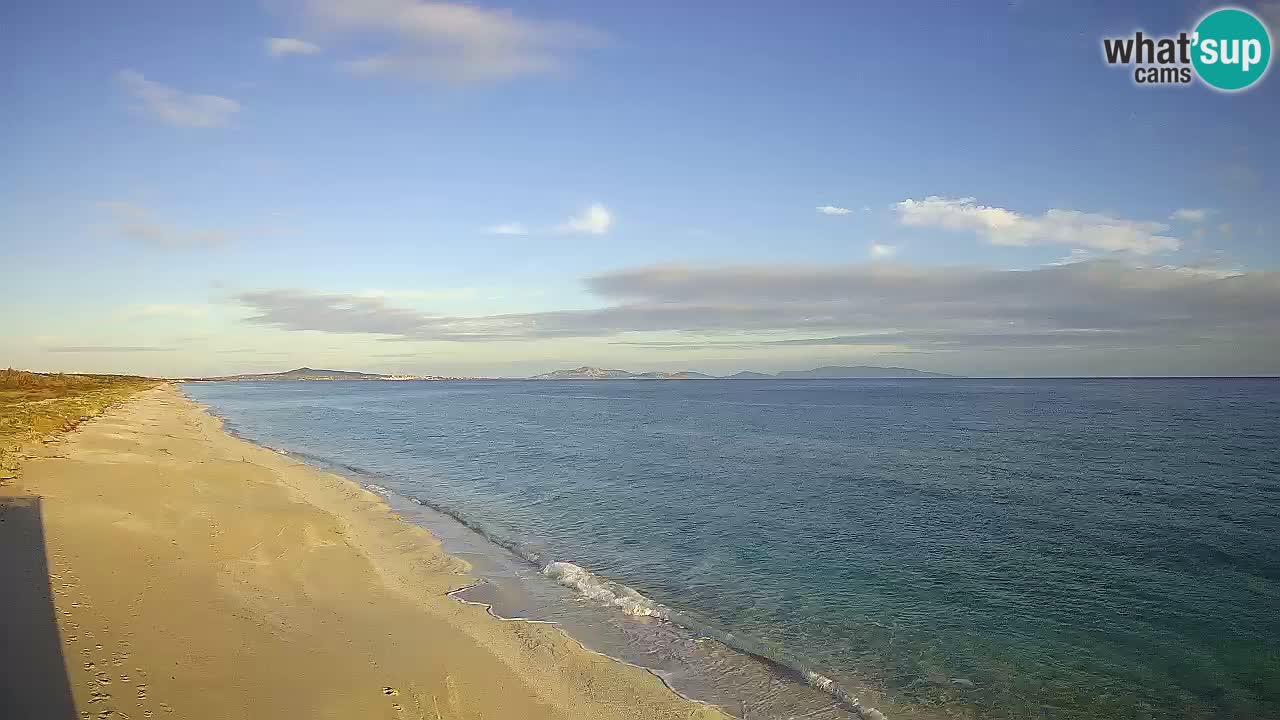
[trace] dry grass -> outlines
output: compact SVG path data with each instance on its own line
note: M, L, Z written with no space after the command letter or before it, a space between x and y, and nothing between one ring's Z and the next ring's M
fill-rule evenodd
M13 477L17 466L18 449L21 444L40 440L54 433L68 431L83 421L100 413L108 407L142 390L155 386L159 381L133 376L99 375L44 374L8 369L0 371L0 480Z

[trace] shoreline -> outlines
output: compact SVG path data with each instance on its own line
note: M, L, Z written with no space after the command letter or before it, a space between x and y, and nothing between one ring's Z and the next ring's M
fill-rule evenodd
M650 617L697 642L708 641L721 646L721 653L740 656L741 662L757 667L756 682L760 672L784 684L794 684L797 693L813 692L822 699L817 706L811 697L804 706L774 708L769 716L818 713L823 717L889 720L880 709L863 704L856 693L783 650L767 651L748 635L726 631L695 620L683 611L659 603L625 585L563 560L548 563L540 550L531 555L528 547L492 533L454 510L381 486L386 480L366 469L280 446L262 444L237 430L233 423L194 399L200 408L220 422L224 431L236 438L322 472L335 474L362 489L376 494L402 521L425 530L448 552L470 557L480 552L489 557L493 553L534 569L539 579L570 592L575 600L595 599L604 616L618 615ZM506 615L492 602L467 598L468 594L493 582L482 571L469 575L473 582L445 593L457 602L483 607L489 616L501 622L521 622L552 626L585 651L649 673L680 698L717 709L728 717L737 718L728 708L740 705L747 716L756 699L748 692L740 697L718 680L709 686L705 682L682 689L691 678L676 679L671 669L647 665L643 659L628 659L635 649L615 646L612 650L600 649L611 644L599 634L599 627L612 627L619 619L596 617L585 622L593 628L585 631L583 624L519 613ZM548 570L567 567L590 580L589 588ZM916 710L894 707L894 717L933 717ZM458 545L457 531L472 537L488 550L477 551L469 541ZM609 591L604 600L594 595L602 586ZM455 548L447 549L451 538Z
M697 705L708 706L735 720L737 716L727 708L739 705L750 716L750 693L740 697L720 682L682 689L672 670L646 665L644 659L628 660L635 648L619 647L601 651L610 644L599 631L621 621L614 614L648 616L697 642L709 641L773 678L775 682L795 685L796 692L816 692L822 706L776 708L782 715L822 713L823 717L860 717L866 720L888 720L880 709L862 704L857 696L815 669L789 656L777 657L741 645L750 637L688 620L685 613L639 595L645 609L634 613L616 602L602 601L589 604L601 612L585 625L520 613L505 615L501 603L469 599L466 594L497 586L484 570L468 572L469 583L444 593L454 601L482 608L492 619L506 623L526 623L552 626L581 650L644 671L658 679L668 691ZM518 544L493 534L458 513L380 485L385 481L370 470L279 446L266 445L239 432L234 423L200 401L182 394L219 422L223 433L326 474L333 474L378 497L403 521L423 530L461 563L471 565L459 556L485 556L484 565L491 565L495 556L535 570L539 580L571 594L572 601L589 600L590 591L547 574L548 565ZM635 589L573 565L592 579L633 594ZM904 715L901 708L896 716L922 716L909 711ZM569 565L561 560L550 565ZM509 576L503 584L514 582Z
M147 717L305 716L309 717L720 718L731 717L718 708L682 697L647 669L592 651L553 624L501 619L483 607L450 596L475 581L466 562L445 553L438 539L394 513L377 494L341 477L229 434L217 418L170 384L141 394L25 456L18 494L39 499L35 524L13 542L18 523L5 523L4 561L16 552L41 550L49 562L46 594L54 624L44 627L44 668L62 664L73 709ZM15 707L28 708L49 690L38 685L13 688Z

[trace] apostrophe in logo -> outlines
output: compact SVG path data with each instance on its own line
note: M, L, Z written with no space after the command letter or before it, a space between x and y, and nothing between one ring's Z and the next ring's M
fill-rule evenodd
M1271 51L1271 39L1266 26L1250 12L1235 8L1223 8L1206 15L1196 27L1193 37L1192 60L1197 73L1204 82L1218 90L1233 91L1245 89L1261 79L1268 67Z
M1151 37L1138 30L1132 37L1103 38L1104 58L1109 65L1132 65L1134 83L1141 85L1188 85L1196 75L1208 86L1227 93L1243 90L1257 83L1266 74L1271 54L1271 38L1266 25L1249 11L1228 6L1214 11L1201 19L1194 30L1167 37Z

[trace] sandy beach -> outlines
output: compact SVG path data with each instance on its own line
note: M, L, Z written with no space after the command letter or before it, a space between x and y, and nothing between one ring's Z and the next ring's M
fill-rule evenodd
M4 665L0 705L17 711L10 718L142 717L209 718L723 718L721 711L680 698L650 673L587 651L551 625L501 621L445 594L470 583L466 564L443 553L433 536L392 514L377 496L351 482L226 434L218 421L171 386L160 386L44 445L26 449L18 484L5 487L0 525L0 660Z

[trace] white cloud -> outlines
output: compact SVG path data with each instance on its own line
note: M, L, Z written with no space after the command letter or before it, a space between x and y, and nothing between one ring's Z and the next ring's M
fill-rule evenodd
M827 215L848 215L853 211L847 208L828 205L823 206L819 206L815 209L820 213Z
M548 73L563 67L569 51L603 44L603 33L573 22L535 20L516 16L511 10L493 10L452 2L426 2L418 0L374 0L363 2L340 0L296 0L292 4L307 21L324 30L361 36L382 46L377 52L342 64L355 74L397 74L418 79L455 82L477 82Z
M1177 238L1160 234L1168 230L1168 226L1158 222L1129 220L1096 213L1089 213L1073 210L1051 209L1039 216L1027 216L1004 208L980 205L971 197L954 199L930 196L922 200L907 199L896 205L900 223L905 225L974 231L992 244L1011 246L1046 245L1061 245L1113 252L1128 252L1142 255L1178 249L1182 242Z
M1199 208L1184 208L1175 210L1169 218L1174 221L1191 222L1195 223L1202 222L1206 219L1211 211L1207 209Z
M601 204L597 203L587 208L577 215L571 217L562 224L559 229L564 232L600 235L605 234L613 224L613 217L608 208Z
M503 235L527 235L529 231L528 227L524 224L519 222L511 222L494 225L484 229L487 234Z
M115 76L128 92L141 101L144 109L157 118L172 125L190 127L206 128L224 126L232 114L239 112L241 105L237 101L219 96L190 94L145 78L142 74L132 70L121 70Z
M1055 262L1049 265L1061 265L1088 261L1094 259L1094 254L1087 250L1079 248L1073 248L1068 255L1060 258Z
M210 247L224 244L230 239L226 232L218 230L192 230L159 220L150 209L131 203L120 201L98 202L98 206L106 210L111 218L113 231L122 237L158 247L175 248Z
M1164 265L1158 267L1157 270L1168 272L1179 273L1183 275L1204 277L1216 279L1222 279L1240 277L1246 275L1244 271L1237 269L1226 269L1213 266L1186 266Z
M278 57L291 54L316 54L321 50L317 45L297 38L279 37L269 37L264 41L266 53L273 57Z
M893 257L897 252L897 246L878 243L874 243L869 246L869 256L875 259L885 259Z

